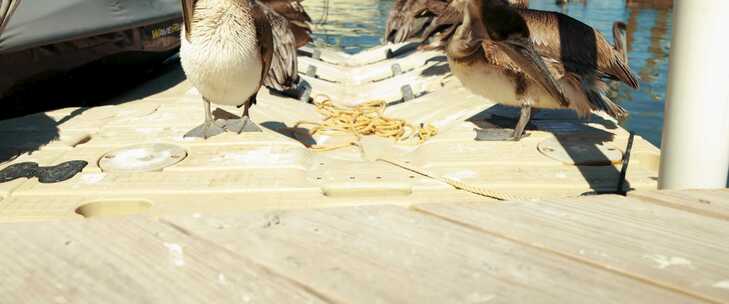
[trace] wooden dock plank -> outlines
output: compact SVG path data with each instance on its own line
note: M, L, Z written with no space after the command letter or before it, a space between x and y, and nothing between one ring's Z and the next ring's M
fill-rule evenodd
M418 205L414 209L502 238L512 240L587 264L593 265L643 281L717 303L729 301L729 290L726 286L729 275L729 226L726 222L682 211L644 203L617 196L601 196L590 198L548 201L513 202L486 204L438 205Z
M725 220L729 220L729 190L725 189L717 190L676 190L654 191L636 191L628 193L630 197L641 201L656 204L667 207L679 209L703 215Z
M206 239L233 252L239 252L278 272L301 282L305 282L329 298L345 303L490 303L534 302L547 303L577 303L592 302L597 298L603 303L648 302L700 302L696 299L566 258L476 231L423 214L392 206L372 206L318 210L262 212L227 217L166 217L162 219L180 227L197 238Z
M148 219L127 219L112 221L80 221L48 222L41 224L0 224L0 253L0 261L0 302L5 303L267 303L324 303L328 301L314 294L299 283L278 275L254 263L240 253L233 252L190 237L164 224Z

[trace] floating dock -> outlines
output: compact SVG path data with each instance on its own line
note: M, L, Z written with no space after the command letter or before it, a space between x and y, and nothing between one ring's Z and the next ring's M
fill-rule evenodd
M116 99L114 105L89 108L68 108L0 122L2 154L20 155L2 166L31 161L47 167L75 159L89 162L84 170L69 180L57 183L42 183L35 179L22 178L0 184L0 221L15 221L84 218L81 207L91 204L109 206L109 213L118 205L140 205L144 214L207 213L270 209L293 209L378 204L409 205L421 203L483 201L486 197L457 189L437 178L425 176L377 159L386 159L475 187L523 198L552 198L619 192L621 161L630 135L614 122L598 114L589 122L581 121L570 111L546 111L537 113L526 138L519 142L474 141L476 128L515 124L517 110L497 106L465 90L454 76L449 77L445 55L435 52L414 52L410 44L380 47L354 55L325 50L310 50L314 57L300 56L299 67L310 76L302 76L313 88L312 96L326 95L337 104L352 106L373 100L383 100L389 104L384 115L405 120L413 125L430 124L438 129L438 134L421 144L365 137L358 146L326 152L314 151L306 146L334 144L352 137L323 136L305 139L292 129L298 121L321 122L322 116L312 104L270 94L265 88L259 94L259 102L252 110L252 119L265 128L261 133L223 134L207 140L182 138L184 134L203 120L201 97L185 78L180 69L176 69ZM636 136L624 189L655 189L660 155L656 147ZM219 118L240 115L240 108L219 108L214 112Z
M341 106L356 106L376 99L388 103L384 115L438 128L437 134L421 143L366 136L355 145L329 151L315 151L312 147L347 142L352 136L301 136L311 130L295 127L299 121L319 122L323 117L312 104L262 91L250 115L264 130L258 133L223 134L207 140L182 138L203 119L201 98L178 67L101 107L61 109L0 122L0 151L7 160L0 169L27 161L50 167L69 161L86 161L88 165L70 179L50 184L31 177L0 183L0 232L3 276L0 280L0 302L94 302L439 303L529 302L688 302L729 303L729 191L655 192L661 151L636 135L625 180L620 188L624 155L630 134L600 112L584 122L568 111L543 111L536 114L525 138L518 142L476 141L474 128L511 127L519 113L472 95L450 74L443 53L414 51L411 44L381 46L352 56L327 49L306 49L298 64L303 78L311 85L315 101L324 95ZM217 108L216 118L239 115L240 108ZM504 202L483 193L496 193L518 199ZM628 197L598 194L628 191Z

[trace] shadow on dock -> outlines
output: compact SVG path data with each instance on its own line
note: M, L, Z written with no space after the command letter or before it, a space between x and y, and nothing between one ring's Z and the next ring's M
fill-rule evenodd
M139 99L164 91L182 82L185 78L178 61L174 58L168 58L170 54L154 58L149 57L139 58L128 56L112 58L87 65L71 72L32 79L14 87L11 91L3 93L0 99L3 109L0 113L0 164L15 159L20 155L36 151L53 141L59 139L59 126L94 106L120 104ZM44 112L69 107L80 107L61 117L52 117ZM18 137L23 133L23 138Z
M618 189L620 174L620 170L614 166L611 159L598 148L601 145L613 142L615 134L587 125L589 123L598 124L609 130L614 130L620 128L615 122L594 114L589 121L579 120L575 112L568 110L539 110L527 126L527 131L540 131L552 133L556 139L562 146L572 160L584 160L589 158L589 162L575 165L592 191L583 194L610 194L623 193L631 188L629 182L625 182L623 189ZM512 129L516 126L519 115L519 109L501 105L495 105L484 111L473 116L467 120L482 128L494 127ZM567 148L579 143L579 149ZM625 147L616 147L623 151ZM573 128L577 130L567 130Z

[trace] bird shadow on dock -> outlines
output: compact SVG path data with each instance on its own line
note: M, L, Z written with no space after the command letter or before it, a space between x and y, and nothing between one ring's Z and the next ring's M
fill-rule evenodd
M579 120L574 112L570 110L539 110L527 126L527 131L542 131L552 133L557 141L564 149L571 160L582 160L589 159L589 161L575 166L589 185L592 191L584 193L582 195L623 193L631 188L627 180L622 190L618 188L621 171L614 166L611 159L599 147L600 145L612 143L615 137L613 133L589 125L586 123L599 124L608 130L620 128L617 124L598 115L593 115L589 121ZM504 128L513 129L516 125L519 115L519 109L500 105L496 105L471 117L467 120L480 128ZM580 145L579 148L570 148L576 144ZM617 147L621 151L624 147ZM528 140L527 137L521 140Z
M313 146L317 144L316 140L312 137L308 129L302 128L295 128L289 127L285 124L281 122L271 121L267 121L260 124L264 127L285 136L290 138L299 142L308 148Z
M285 123L277 121L266 121L259 124L263 127L299 142L305 146L310 147L317 144L315 139L313 138L308 130L304 128L295 128L287 126ZM225 120L232 119L237 119L241 117L220 108L216 108L212 113L215 119L221 119Z
M435 76L439 76L444 75L450 72L450 68L445 56L436 56L438 57L431 58L426 61L426 65L431 62L438 62L432 65L421 71L420 76L428 77Z

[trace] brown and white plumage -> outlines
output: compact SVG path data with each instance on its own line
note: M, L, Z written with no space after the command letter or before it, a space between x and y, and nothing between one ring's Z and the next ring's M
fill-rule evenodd
M296 40L290 25L291 23L283 16L274 11L272 8L263 5L262 10L267 20L271 27L272 32L273 54L267 74L263 79L263 84L267 87L280 91L284 91L292 89L296 87L299 80L296 47Z
M397 30L402 26L403 20L405 15L402 12L403 8L409 0L395 0L389 12L388 17L386 22L386 26L384 36L385 41L390 42L394 41L397 34Z
M189 80L197 89L203 97L205 113L205 122L185 135L187 136L207 138L227 130L236 132L261 130L248 118L248 111L251 105L255 103L257 93L264 81L271 65L274 54L274 42L270 22L265 13L265 7L254 0L182 0L184 25L181 33L182 37L180 56L183 69ZM230 120L223 123L217 122L213 119L210 109L210 103L225 105L245 106L241 119Z
M312 41L311 34L312 31L311 26L312 19L305 10L300 0L258 0L265 4L278 14L285 18L288 22L288 25L295 39L296 43L295 47L299 48Z
M458 21L462 20L463 15L452 15L453 11L447 11L448 5L453 0L396 0L392 8L388 17L385 35L385 40L393 43L402 42L421 36L425 36L425 33L437 26L447 24L442 21L451 20L453 16ZM509 4L517 7L526 8L528 5L528 0L499 0L505 4ZM439 21L435 20L444 15L447 15Z
M602 34L583 23L563 14L510 7L488 0L464 0L461 7L465 18L448 42L447 51L452 72L470 89L476 93L499 103L522 107L522 116L514 135L515 140L519 138L530 115L524 111L533 108L571 108L583 117L589 115L592 110L601 110L619 119L628 115L624 109L610 100L605 94L607 89L604 79L619 80L634 88L638 87L637 77L631 72L624 59L625 55L620 49L609 44Z
M440 6L445 7L447 0L396 0L388 16L385 33L385 41L396 43L403 42L416 37L427 27L435 16L431 11L436 9Z
M428 45L424 45L419 49L445 49L445 43L455 31L456 27L462 23L463 18L462 1L455 0L450 0L446 6L438 5L432 5L428 6L429 11L436 16L428 26L423 30L422 37L424 41L437 34L441 35L434 44ZM498 0L499 4L508 5L517 8L528 8L529 0Z

